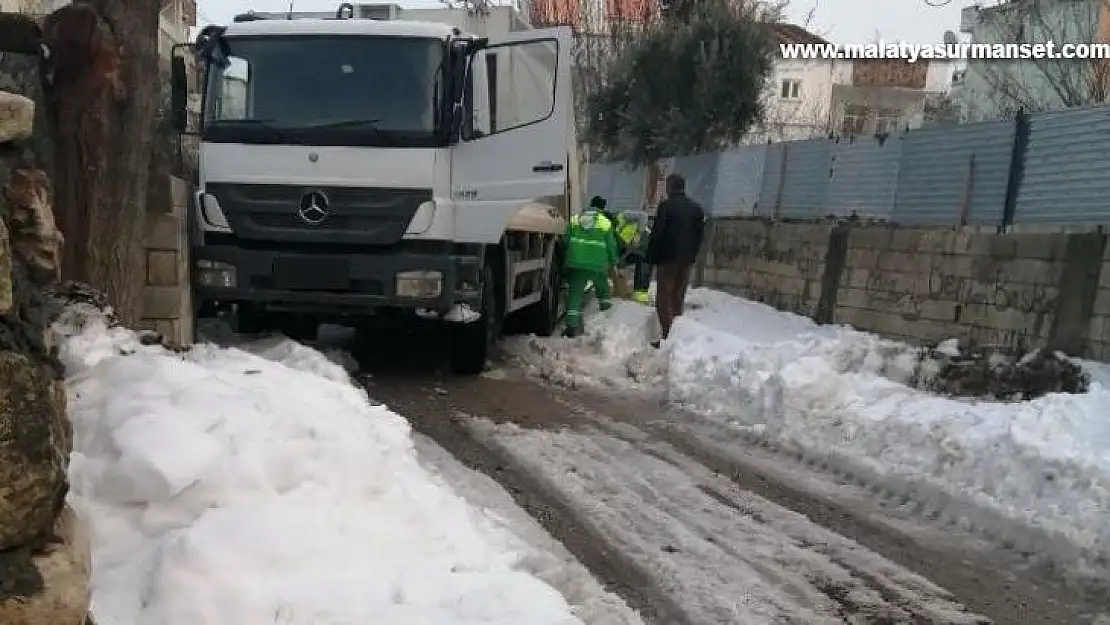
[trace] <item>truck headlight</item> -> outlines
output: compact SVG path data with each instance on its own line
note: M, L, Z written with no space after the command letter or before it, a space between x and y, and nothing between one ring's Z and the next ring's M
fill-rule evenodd
M203 260L197 260L197 280L200 285L206 287L214 287L233 288L237 286L237 281L236 270L234 266L223 262Z
M220 205L218 200L214 195L203 192L198 192L198 200L197 204L200 210L202 220L209 226L215 230L222 231L231 232L231 228L227 218Z
M421 299L437 298L442 294L443 284L443 274L438 271L409 271L396 274L395 292L398 297Z

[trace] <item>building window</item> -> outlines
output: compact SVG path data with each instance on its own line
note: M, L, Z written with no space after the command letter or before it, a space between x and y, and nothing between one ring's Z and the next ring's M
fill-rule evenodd
M780 95L781 99L800 99L800 91L801 81L796 79L784 79L781 84Z
M897 109L880 109L876 117L876 125L875 134L897 134L901 129L901 112Z
M867 107L855 104L848 104L845 107L841 123L840 135L844 136L857 136L863 134L866 120L869 112Z

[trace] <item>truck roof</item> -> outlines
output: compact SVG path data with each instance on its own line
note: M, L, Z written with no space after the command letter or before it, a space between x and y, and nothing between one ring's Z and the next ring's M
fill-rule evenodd
M311 35L372 35L406 37L447 38L453 34L454 27L447 24L416 21L392 21L364 19L304 19L282 20L262 19L258 20L233 23L227 26L225 36Z

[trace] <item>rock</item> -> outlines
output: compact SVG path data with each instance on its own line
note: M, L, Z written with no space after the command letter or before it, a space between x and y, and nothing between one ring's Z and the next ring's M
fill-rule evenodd
M12 254L7 228L4 221L0 218L0 316L8 314L14 304Z
M12 250L28 267L37 281L52 283L60 279L63 236L56 226L52 207L50 182L45 172L35 169L19 169L13 171L8 190L8 198L11 204L11 229L10 236Z
M0 623L7 625L82 625L87 617L90 600L90 587L91 557L89 540L85 528L70 507L66 506L54 521L52 539L37 551L29 554L23 561L25 583L0 586ZM4 558L0 557L0 578L5 572Z
M0 90L0 143L5 143L27 139L31 137L34 125L35 107L34 101L24 96Z
M25 356L14 352L0 352L0 551L24 546L48 534L61 507L67 490L66 471L70 451L68 417L65 412L64 396L58 397L55 375L50 368L35 363ZM9 623L0 617L0 623Z
M1080 366L1063 354L1041 350L1018 352L961 348L956 352L949 346L943 349L924 350L916 382L921 389L956 397L971 397L1006 401L1034 399L1052 393L1084 394L1089 389L1090 377Z

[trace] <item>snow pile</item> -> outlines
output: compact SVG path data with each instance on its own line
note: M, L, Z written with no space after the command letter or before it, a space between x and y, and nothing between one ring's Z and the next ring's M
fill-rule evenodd
M398 415L369 404L363 392L346 382L346 372L314 351L287 343L264 346L261 352L280 359L281 364L241 350L199 346L183 355L141 344L134 332L107 326L102 315L89 305L70 308L54 327L65 337L60 354L67 368L76 446L71 463L72 501L90 523L94 548L93 615L99 625L254 624L321 625L374 623L546 625L579 623L561 595L526 569L528 554L522 542L488 515L471 506L418 463L408 424Z
M1110 374L1102 364L1086 363L1092 382L1083 394L1051 394L1029 401L1008 403L936 396L911 386L943 371L923 372L919 350L840 326L818 326L807 319L714 291L694 288L689 297L686 315L678 320L663 350L652 350L640 329L651 324L652 309L623 304L616 315L586 318L587 335L576 340L556 339L539 348L535 338L517 345L516 354L540 371L558 370L563 378L579 383L640 390L681 405L706 418L700 432L717 439L756 435L815 456L843 458L863 473L909 485L925 485L1045 535L1071 549L1066 559L1079 558L1105 566L1110 550L1110 430Z
M656 331L655 318L645 313L648 309L640 305L618 300L611 309L599 314L594 303L587 311L585 334L573 339L561 338L541 339L534 336L512 336L504 338L503 345L508 351L521 357L541 378L572 387L585 379L591 384L609 387L619 387L627 383L630 377L635 380L661 374L662 370L652 372L651 365L657 363L647 344Z

